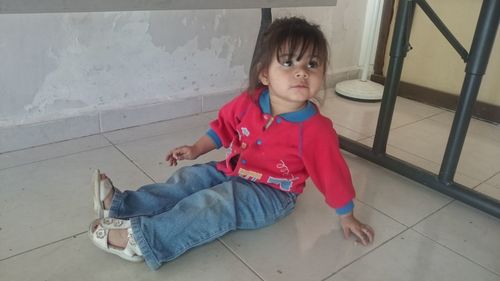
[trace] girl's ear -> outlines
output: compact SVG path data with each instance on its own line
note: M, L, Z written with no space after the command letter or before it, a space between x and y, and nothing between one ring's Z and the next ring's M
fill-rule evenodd
M269 82L268 75L267 71L261 71L258 77L259 77L259 80L263 85L268 86L269 86Z

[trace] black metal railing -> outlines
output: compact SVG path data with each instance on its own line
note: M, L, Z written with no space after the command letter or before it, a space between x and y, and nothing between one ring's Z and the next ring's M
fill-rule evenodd
M454 182L454 177L472 114L472 108L477 97L482 78L485 73L499 24L500 10L500 0L483 0L469 54L462 46L435 13L425 0L400 0L398 8L392 41L389 64L374 141L373 148L364 145L344 137L340 137L341 148L398 173L479 209L496 217L500 218L500 201ZM399 85L405 55L409 48L409 38L411 27L411 21L416 5L420 7L441 32L466 63L465 76L460 93L458 105L439 173L438 175L386 154L386 147Z

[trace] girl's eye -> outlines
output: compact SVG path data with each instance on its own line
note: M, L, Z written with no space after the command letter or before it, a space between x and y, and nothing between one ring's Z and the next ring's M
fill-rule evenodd
M289 67L293 65L293 61L291 60L283 60L281 64L286 67Z
M317 68L319 67L319 62L317 61L313 61L315 60L311 61L308 63L308 68L314 68L312 69Z

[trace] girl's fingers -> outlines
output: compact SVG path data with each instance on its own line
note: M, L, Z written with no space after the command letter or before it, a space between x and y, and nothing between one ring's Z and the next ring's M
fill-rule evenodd
M184 160L184 153L180 151L176 152L174 155L176 160Z
M349 228L343 228L343 230L344 238L347 239L349 238L349 234L350 232Z
M362 229L363 233L364 232L368 239L369 243L372 243L374 239L374 233L373 229L369 226L368 225L364 225Z
M361 227L354 232L359 238L364 246L366 246L371 243L373 242L374 234L373 230L370 226L366 225L362 225Z
M356 229L352 231L354 232L353 233L360 239L362 244L365 246L368 244L367 241L367 240L364 233L361 229Z

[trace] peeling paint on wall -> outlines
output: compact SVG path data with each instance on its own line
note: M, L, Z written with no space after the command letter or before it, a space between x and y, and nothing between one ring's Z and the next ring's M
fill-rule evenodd
M260 11L256 9L246 10L156 11L152 12L124 12L0 15L0 86L0 127L37 122L98 112L104 110L164 101L241 89L245 87L251 58L260 22ZM273 15L303 15L322 25L327 38L332 42L333 68L356 67L362 23L359 19L364 13L365 1L355 1L339 0L337 8L273 9Z
M61 40L65 45L58 48L50 48L45 55L55 66L44 78L31 101L23 106L24 111L17 123L79 113L178 98L183 98L196 95L222 92L241 88L247 76L246 68L249 63L252 48L238 49L238 42L242 38L216 34L214 30L200 31L200 23L207 21L189 13L193 26L189 32L172 32L172 28L168 29L172 35L158 29L154 32L152 27L166 22L157 20L162 17L180 24L186 16L171 17L163 12L129 12L124 13L70 14L63 16L60 24L63 30ZM249 56L239 64L235 65L235 57L241 56L242 51ZM214 19L214 15L203 15L206 17Z

